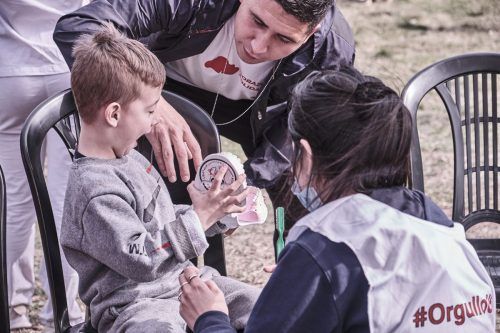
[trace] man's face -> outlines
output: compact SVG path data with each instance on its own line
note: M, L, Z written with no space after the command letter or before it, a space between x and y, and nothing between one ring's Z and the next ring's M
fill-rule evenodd
M292 15L285 12L279 3L273 0L240 0L241 4L236 14L235 23L235 42L237 51L240 58L246 63L253 64L281 59L289 55L299 48L311 35L314 31L309 31L309 25L300 21Z

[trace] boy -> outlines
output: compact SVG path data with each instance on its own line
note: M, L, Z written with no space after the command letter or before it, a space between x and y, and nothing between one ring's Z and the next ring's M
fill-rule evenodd
M71 83L82 124L79 142L67 189L61 238L61 243L68 261L80 275L80 297L90 309L92 326L102 332L185 332L185 324L179 314L180 285L177 278L184 268L191 265L188 259L201 255L208 246L205 235L225 231L215 222L227 213L243 211L240 205L248 191L239 193L238 189L244 180L244 175L222 191L220 187L225 169L218 173L210 190L204 193L197 191L192 184L187 187L193 203L192 207L173 205L167 190L159 174L144 157L134 150L137 139L150 131L155 121L154 112L160 98L166 72L161 62L140 43L122 36L110 23L95 34L82 36L74 48L75 61L71 75ZM232 323L237 328L243 328L259 292L257 288L220 276L214 276L213 281L224 291L232 312ZM207 277L211 271L208 267L204 272Z

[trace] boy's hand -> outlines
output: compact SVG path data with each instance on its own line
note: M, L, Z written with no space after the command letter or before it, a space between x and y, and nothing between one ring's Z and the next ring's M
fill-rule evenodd
M196 189L193 181L188 185L187 189L192 201L194 211L196 212L201 222L203 229L206 230L222 217L231 213L241 213L246 208L242 204L246 198L248 188L239 193L238 192L246 177L243 173L232 184L221 190L222 181L228 168L227 166L222 166L215 176L210 189L206 192L202 192Z
M150 132L146 136L152 146L159 169L164 176L167 176L170 182L175 182L177 179L174 166L174 150L176 155L179 167L179 171L182 181L187 182L190 178L188 160L193 159L195 169L198 169L202 161L201 151L200 147L189 126L183 117L161 96L155 115L157 121Z

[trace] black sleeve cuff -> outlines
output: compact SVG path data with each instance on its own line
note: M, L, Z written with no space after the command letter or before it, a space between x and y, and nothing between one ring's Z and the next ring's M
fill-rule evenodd
M194 333L207 333L211 332L224 333L235 333L236 331L230 324L229 317L225 313L218 311L208 311L199 316L195 323L194 328Z

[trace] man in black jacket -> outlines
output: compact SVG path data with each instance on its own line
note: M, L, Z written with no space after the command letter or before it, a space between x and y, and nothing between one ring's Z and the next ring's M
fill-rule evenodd
M313 70L336 68L339 62L353 63L354 59L354 43L351 29L332 0L143 0L95 0L86 6L59 19L53 36L70 68L73 60L71 53L73 43L80 34L96 31L104 22L109 21L130 37L142 41L166 65L167 73L166 89L179 93L203 107L212 117L222 135L240 144L248 159L244 166L250 184L267 189L275 206L279 204L278 194L283 173L290 167L291 142L288 138L286 101L294 85ZM177 180L173 159L175 153L179 163L179 171L182 181L189 181L188 159L192 157L196 168L201 162L200 149L186 122L166 101L162 100L157 108L159 119L148 139L152 145L160 171L172 182Z

